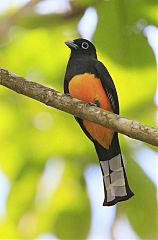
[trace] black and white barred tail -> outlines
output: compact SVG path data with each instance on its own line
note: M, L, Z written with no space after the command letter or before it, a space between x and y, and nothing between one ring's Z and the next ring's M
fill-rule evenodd
M134 195L130 188L128 184L127 177L126 175L122 157L120 150L118 139L116 134L114 139L115 143L114 142L115 149L111 149L107 150L101 146L97 143L94 143L100 162L101 170L102 170L104 186L105 198L103 204L103 206L111 206L116 204L117 202L124 201L130 198Z

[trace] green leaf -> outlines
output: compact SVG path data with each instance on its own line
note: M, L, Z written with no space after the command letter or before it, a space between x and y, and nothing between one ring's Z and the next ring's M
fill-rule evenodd
M127 113L127 118L129 113L131 117L136 119L134 110L132 115L130 109L138 109L138 106L143 106L145 104L150 108L152 104L152 100L155 93L156 85L156 64L153 52L148 43L146 38L143 33L143 25L142 30L138 29L142 23L140 23L141 19L145 19L149 23L151 23L147 13L147 6L153 6L154 2L140 1L139 5L137 1L123 1L112 0L108 1L103 1L97 6L98 18L98 25L94 37L94 42L98 50L100 60L102 60L109 71L115 83L118 93L120 104L121 113ZM149 121L148 125L150 125Z
M98 13L98 25L94 37L94 41L97 45L99 49L105 52L108 56L119 64L123 65L129 68L137 67L138 68L146 67L154 64L154 56L148 44L147 45L147 40L143 34L143 29L147 24L151 24L150 18L147 14L150 8L153 3L141 0L142 1L135 0L123 1L111 0L109 1L103 1L99 4L97 9ZM156 1L155 4L156 7Z
M131 188L135 194L133 198L124 204L125 208L125 211L131 224L133 228L141 239L156 239L157 233L157 211L156 192L156 188L152 181L151 181L143 171L140 166L136 163L132 156L132 151L131 153L129 146L128 148L126 144L126 150L125 148L123 153L124 153L126 160L127 175L129 180L129 183Z

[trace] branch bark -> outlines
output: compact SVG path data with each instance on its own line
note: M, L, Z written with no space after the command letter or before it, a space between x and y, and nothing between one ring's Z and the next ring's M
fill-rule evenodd
M127 119L123 117L94 106L90 106L89 104L56 91L55 90L37 83L28 80L22 77L16 75L0 67L0 84L8 88L9 88L18 93L34 99L43 103L47 105L58 109L76 116L82 119L88 120L106 127L135 139L157 146L158 146L158 130L142 124L136 121Z

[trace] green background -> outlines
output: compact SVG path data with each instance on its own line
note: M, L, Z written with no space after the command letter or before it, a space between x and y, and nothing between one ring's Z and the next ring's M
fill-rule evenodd
M86 239L91 226L92 214L88 192L84 174L86 167L92 164L98 164L98 159L91 143L84 135L71 115L45 106L33 100L15 93L1 86L0 91L0 169L10 182L10 187L7 199L5 216L0 215L0 239L9 238L21 239L28 238L34 238L46 232L53 233L58 239ZM153 52L143 32L144 28L149 25L156 25L156 10L157 6L155 0L115 0L103 1L77 0L72 2L72 9L71 14L59 13L41 14L36 11L36 4L41 1L32 1L32 5L25 9L10 6L7 10L1 13L0 20L0 65L10 71L35 81L52 87L63 92L63 81L66 66L70 52L68 48L64 45L64 41L80 37L77 28L79 22L87 8L91 6L96 9L98 16L98 23L93 36L93 41L97 49L99 59L103 61L111 74L117 88L121 109L121 114L129 118L140 121L151 126L156 126L156 107L153 100L156 88L156 64ZM121 148L126 162L127 173L130 185L135 194L131 200L117 204L115 222L126 216L133 230L140 239L156 239L156 218L157 214L156 197L156 187L137 162L135 158L135 153L145 146L155 151L154 147L120 135ZM102 180L98 188L102 190ZM150 155L145 157L150 159Z

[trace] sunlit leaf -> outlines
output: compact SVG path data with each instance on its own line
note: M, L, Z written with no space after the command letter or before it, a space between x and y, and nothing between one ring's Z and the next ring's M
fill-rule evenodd
M126 213L130 222L132 226L136 232L141 238L142 239L148 238L149 239L155 239L157 234L157 228L156 224L157 218L157 212L156 191L156 187L146 175L141 168L135 161L132 156L132 152L130 152L130 148L126 145L126 149L124 153L126 160L126 164L130 185L135 194L135 196L129 201L125 203L124 203L126 211Z

